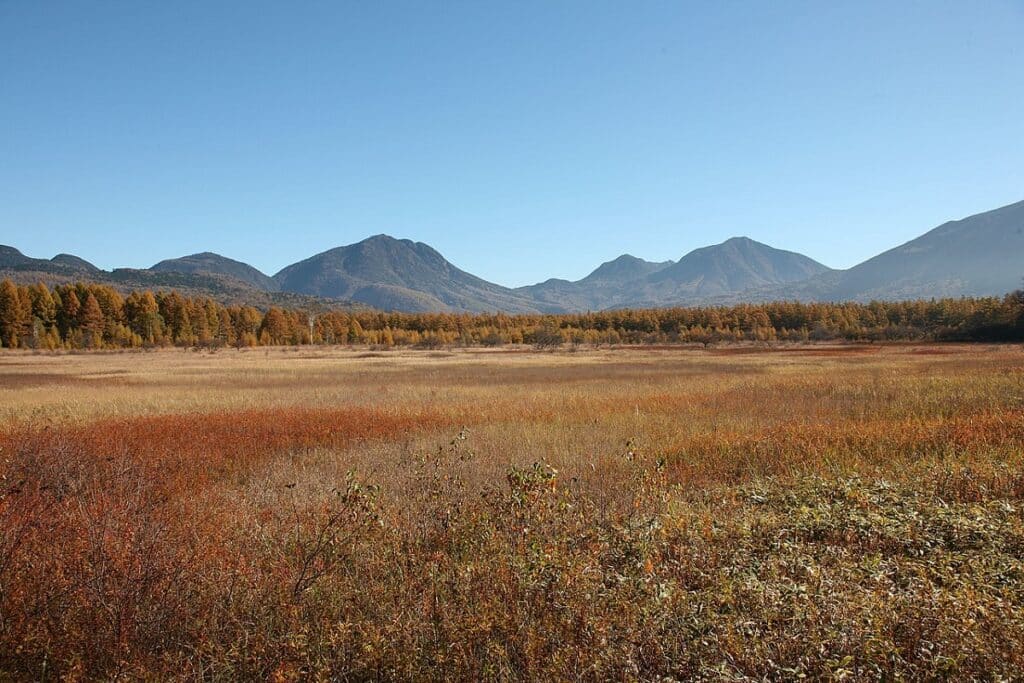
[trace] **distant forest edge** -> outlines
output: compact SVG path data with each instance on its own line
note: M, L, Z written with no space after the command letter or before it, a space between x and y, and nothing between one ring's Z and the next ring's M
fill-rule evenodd
M725 306L619 310L576 314L529 314L407 313L345 310L317 311L271 307L264 312L252 306L225 306L207 297L188 297L175 292L135 291L124 297L112 286L86 283L65 284L50 288L46 284L18 285L7 279L0 282L0 346L7 348L57 349L110 349L172 346L209 348L283 345L340 344L433 348L450 345L475 346L527 344L542 348L573 344L656 344L749 341L1018 341L1024 339L1024 289L1005 296L864 303L814 303L782 302Z

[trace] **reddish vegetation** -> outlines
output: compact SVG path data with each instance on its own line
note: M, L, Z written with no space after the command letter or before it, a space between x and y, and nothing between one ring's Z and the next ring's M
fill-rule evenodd
M60 664L66 674L89 676L117 671L122 657L144 657L146 652L158 652L196 626L207 606L194 595L208 579L236 571L272 572L262 579L285 586L296 568L251 566L236 538L241 510L210 495L234 476L249 473L265 459L293 450L317 447L343 448L356 440L398 438L420 430L447 427L451 421L437 414L393 414L373 408L323 409L293 408L205 414L167 415L102 420L88 425L9 429L0 435L0 451L5 457L0 495L0 624L4 654L0 656L0 671L45 672L28 663L40 649L57 647L73 658ZM289 511L267 510L257 518L271 535L284 535L313 524L307 531L316 535L323 510L318 502L305 513L305 504Z
M768 348L758 347L729 346L708 349L709 354L719 356L751 355L768 352L820 356L841 356L878 354L882 352L882 347L877 345L859 344L852 344L848 345Z
M990 451L1009 454L1024 452L1024 409L1007 409L967 416L948 418L861 421L847 420L816 424L789 424L770 427L755 432L723 430L686 439L668 450L668 475L670 480L692 486L716 485L723 482L740 483L759 477L796 475L826 472L888 472L895 468L906 469L944 457L956 462L966 454ZM1016 486L1024 486L1024 477L1018 477ZM1023 488L1009 493L1015 496L1024 493Z
M395 413L373 408L319 409L296 407L224 412L145 416L101 420L85 425L10 430L0 434L0 448L25 439L28 434L46 448L53 439L72 444L84 454L100 457L126 457L165 468L186 468L190 476L206 476L219 471L240 467L271 455L298 449L318 447L345 447L356 439L395 438L413 431L451 426L451 419L439 413L426 411Z
M795 678L916 679L1011 677L1024 665L1024 467L1024 421L1016 350L959 368L924 358L884 377L857 357L807 374L737 359L672 367L626 360L607 368L570 365L453 371L449 387L469 387L458 401L342 408L297 407L105 418L89 423L13 424L0 432L0 678L374 680ZM532 437L572 449L605 429L608 453L553 468ZM386 492L342 474L351 458L374 463L387 444L409 444L419 436L430 448L395 448L375 476ZM660 430L668 447L651 454L618 436L641 425ZM686 372L688 391L652 390L643 379ZM460 426L469 424L493 431L487 456ZM410 385L438 381L433 372L403 379Z

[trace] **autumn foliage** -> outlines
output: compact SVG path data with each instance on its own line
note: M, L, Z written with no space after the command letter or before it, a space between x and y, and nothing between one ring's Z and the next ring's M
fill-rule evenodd
M706 345L727 341L922 340L948 339L994 341L1024 338L1024 295L1017 293L1003 297L948 299L926 301L823 304L780 303L697 308L677 308L554 315L454 314L412 314L359 311L313 312L272 307L265 311L246 306L224 306L208 298L188 298L174 292L133 292L125 297L109 286L92 284L19 286L6 279L0 285L0 346L44 349L119 348L167 346L238 347L311 344L439 347L448 345L479 346L526 344L541 348L586 344L593 345L684 343Z
M367 354L350 351L181 353L8 356L29 362L0 367L5 396L29 390L59 361L68 376L98 377L137 401L180 385L215 399L187 410L135 404L70 405L70 412L24 408L0 423L0 678L18 680L86 679L289 680L469 680L1012 679L1024 666L1024 381L1019 348L962 346L856 350L819 349L736 354L695 350L544 353ZM263 375L237 392L270 391L275 399L263 407L218 408L231 360ZM203 382L145 370L157 363L201 363ZM67 400L101 403L100 384L69 384ZM357 394L346 406L317 398L333 382ZM308 376L325 378L302 403L291 400ZM130 360L130 383L117 370Z

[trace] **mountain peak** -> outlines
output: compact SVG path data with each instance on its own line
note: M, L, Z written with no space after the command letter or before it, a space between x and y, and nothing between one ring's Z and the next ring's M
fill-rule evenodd
M54 270L63 274L68 274L75 271L91 273L101 272L98 268L81 258L70 254L59 254L52 259L39 259L26 256L19 250L10 246L0 245L0 268L30 268L44 273Z
M647 261L629 254L624 254L612 260L604 263L580 281L580 283L593 283L597 281L622 284L626 282L642 278L652 274L672 264L671 261L657 263Z
M412 240L396 238L386 233L379 233L365 238L356 244L377 243L410 243Z
M220 275L233 278L263 291L270 292L280 291L277 282L249 264L231 259L216 253L207 251L162 261L152 266L149 270L155 272L175 272L187 274L195 274Z
M30 263L34 260L26 256L19 250L13 247L5 245L0 245L0 267L14 267Z
M741 234L688 253L676 262L653 263L627 253L604 263L578 282L555 279L512 290L483 280L457 268L427 244L380 233L353 244L336 247L285 268L272 279L244 263L208 251L159 262L148 270L120 269L109 274L76 256L62 253L48 260L28 257L14 247L0 245L0 275L21 282L66 282L74 278L113 283L120 287L182 286L215 293L239 292L250 301L268 301L265 292L285 292L351 300L383 310L536 313L780 300L831 301L1000 295L1020 287L1024 271L1024 207L1024 201L942 224L917 238L844 271L835 271L799 253L777 249Z
M747 236L740 235L731 237L719 243L696 249L693 251L703 251L721 249L769 250L782 251L764 243L758 241Z
M386 310L425 311L485 311L538 312L535 303L512 290L485 281L455 267L429 245L379 233L356 243L331 249L287 267L275 275L275 279L284 290L321 296L346 298Z
M100 269L93 264L82 258L72 254L60 253L52 258L50 262L62 265L67 267L92 273L100 272Z
M696 300L710 297L733 295L757 288L800 281L830 271L827 267L801 254L778 249L743 236L731 238L719 244L693 250L673 265L653 275L652 279L662 288L674 287L680 298Z

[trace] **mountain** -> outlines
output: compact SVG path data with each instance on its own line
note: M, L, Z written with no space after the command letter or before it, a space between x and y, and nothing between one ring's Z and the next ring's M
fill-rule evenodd
M606 263L585 278L575 282L552 280L518 290L543 302L545 306L567 310L584 310L646 306L650 307L697 304L737 297L760 288L801 281L829 271L827 267L803 255L774 248L745 237L736 237L717 245L697 249L685 255L677 262L652 263L627 255Z
M613 260L602 264L583 279L575 281L554 278L538 284L518 288L516 291L537 301L544 312L599 310L609 307L622 292L623 288L672 265L674 261L650 262L625 253Z
M187 295L212 297L225 304L288 305L318 308L348 306L355 302L381 310L459 312L555 313L618 308L724 304L778 300L831 301L1000 295L1021 287L1024 274L1024 201L945 224L847 270L832 270L808 257L740 237L689 252L677 261L651 262L626 254L603 264L579 281L555 279L511 290L462 271L426 244L379 235L324 252L285 268L271 278L246 264L208 252L162 261L149 269L104 271L76 256L64 253L47 260L28 257L13 247L0 245L0 278L9 277L24 284L42 281L54 284L86 280L111 285L124 292L134 289L176 289Z
M647 301L671 299L678 301L702 301L737 295L764 287L801 281L830 271L828 267L802 254L778 249L745 237L734 237L720 244L697 249L687 254L676 263L651 275L647 280Z
M98 273L102 271L91 263L77 256L65 253L61 253L51 259L51 263L59 264L68 268L88 273Z
M312 295L344 298L384 310L421 311L514 312L538 312L537 302L512 290L489 282L458 269L428 245L383 235L378 235L351 245L331 249L285 268L274 276L282 290Z
M252 286L263 291L272 292L280 291L280 287L275 280L248 264L230 259L212 252L204 252L173 259L166 259L148 269L155 272L175 272L189 274L201 273L227 276Z
M11 270L26 273L34 273L44 276L49 274L60 275L90 274L100 272L96 266L79 257L68 254L60 254L51 259L39 259L26 256L14 247L0 245L0 270Z
M298 294L264 290L229 273L227 268L218 273L211 268L183 272L187 266L157 270L122 268L105 271L79 257L68 254L60 254L51 259L41 259L25 256L16 248L0 245L0 279L9 278L20 284L32 284L44 282L50 285L84 282L108 285L125 294L134 290L175 290L187 296L203 296L212 298L226 305L249 305L266 308L272 305L307 308L317 310L328 308L351 308L351 302L325 299ZM238 264L230 259L222 259L229 264ZM276 283L272 281L270 286L276 288Z
M1024 200L1004 207L943 224L917 238L874 257L845 271L837 271L811 279L790 289L767 289L759 294L758 299L789 298L804 300L833 301L850 300L859 301L972 296L1001 295L1021 287L1024 276Z
M580 281L581 284L593 285L598 283L607 284L624 284L653 274L673 265L673 261L651 262L626 254L625 254L615 259L604 263Z
M0 245L0 268L13 268L32 263L35 261L41 261L41 259L34 259L27 257L16 248L4 245Z

